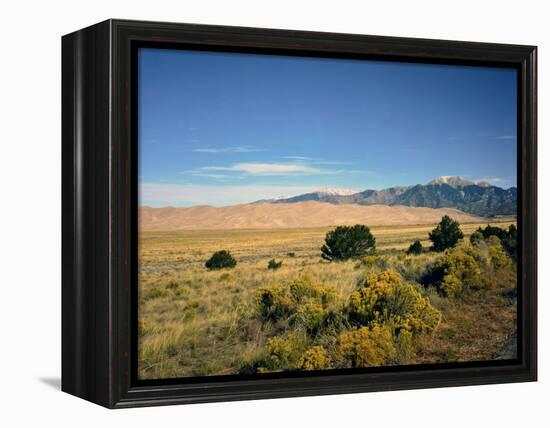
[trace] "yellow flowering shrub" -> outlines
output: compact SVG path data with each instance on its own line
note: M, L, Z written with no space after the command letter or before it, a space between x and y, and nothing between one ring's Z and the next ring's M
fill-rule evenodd
M276 336L267 340L267 344L266 346L268 354L266 360L269 367L275 368L288 366L294 351L293 348L293 340Z
M294 314L288 318L288 325L293 328L297 328L301 327L305 328L308 333L314 335L319 331L323 324L325 318L326 312L321 304L309 302L299 306Z
M306 351L302 356L299 362L299 368L302 370L318 370L329 369L332 367L332 363L330 357L322 346L313 346L306 350Z
M507 255L502 245L501 241L498 237L493 235L487 240L488 248L489 255L491 262L493 268L498 269L511 265L512 260Z
M459 248L449 249L445 251L444 255L437 259L430 273L430 283L435 286L446 296L452 298L458 298L465 290L478 288L482 287L481 269L478 262L472 253L472 245L464 248Z
M315 334L323 324L325 317L329 312L330 307L335 303L337 294L335 288L329 285L317 284L306 278L301 278L284 285L274 285L260 288L256 297L258 317L263 321L269 321L288 320L290 327L305 327L310 333Z
M456 275L452 274L446 274L443 278L439 285L439 289L448 297L453 298L457 298L464 289L464 284Z
M288 286L289 292L292 299L296 304L304 304L310 302L314 302L320 304L324 307L326 307L335 300L337 294L335 288L327 285L314 283L308 277L302 277L304 278L297 279L291 282Z
M336 352L344 367L350 367L354 368L385 365L389 363L397 357L397 351L393 339L392 333L388 327L379 325L375 325L372 327L362 327L358 329L341 333L338 337Z
M282 336L276 336L268 339L266 343L265 352L254 364L257 368L257 372L262 373L273 371L278 371L287 369L296 368L298 362L304 350L304 339L297 334L290 334L284 337Z
M282 318L288 317L292 313L294 304L291 297L288 292L288 288L280 285L273 285L268 287L263 287L258 290L256 298L259 318L265 321L276 321Z
M415 355L414 344L413 339L413 335L410 331L406 330L400 330L398 334L394 337L394 341L396 349L397 355L396 359L400 364L404 364L410 361Z
M350 322L355 325L372 326L378 324L390 323L396 330L406 330L415 334L434 331L439 324L441 316L440 312L432 306L428 299L423 297L413 286L404 282L399 274L394 272L369 273L362 288L352 293L347 307L347 311Z
M365 256L360 259L356 266L357 268L361 267L365 267L370 268L376 267L377 256L375 255L367 255L369 256Z

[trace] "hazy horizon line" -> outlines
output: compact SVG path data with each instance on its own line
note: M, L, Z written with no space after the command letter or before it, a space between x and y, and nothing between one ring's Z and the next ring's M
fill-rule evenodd
M385 187L379 189L367 188L363 190L347 189L337 187L250 185L220 185L216 186L192 184L158 183L140 183L138 203L139 207L164 208L185 208L199 206L224 207L230 206L256 204L263 202L268 203L275 200L289 199L304 195L319 192L336 191L354 191L344 196L349 196L369 191L374 191L378 192L399 187L427 186L429 182L425 184L397 185ZM472 180L464 179L475 184L487 183L492 187L508 190L518 187L517 185L507 186L500 186L487 180ZM460 177L458 176L440 176L444 177Z

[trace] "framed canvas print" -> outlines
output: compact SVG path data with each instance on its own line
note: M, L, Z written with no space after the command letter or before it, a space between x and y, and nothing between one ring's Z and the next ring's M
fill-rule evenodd
M511 382L536 381L536 47L229 27L109 20L63 37L63 294L62 390L110 408Z

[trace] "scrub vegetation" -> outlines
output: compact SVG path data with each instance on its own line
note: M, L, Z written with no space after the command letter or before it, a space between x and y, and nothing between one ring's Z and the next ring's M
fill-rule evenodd
M356 225L350 227L258 230L146 231L140 233L139 300L139 376L143 379L236 374L259 374L272 372L487 360L499 358L501 350L514 334L516 323L516 261L517 231L513 219L497 219L489 225L485 223L458 224L452 218L443 218L439 225L377 226Z

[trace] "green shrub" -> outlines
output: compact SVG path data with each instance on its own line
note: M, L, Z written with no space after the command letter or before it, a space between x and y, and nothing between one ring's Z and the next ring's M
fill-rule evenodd
M287 255L289 257L295 257L295 252L288 252Z
M509 226L507 236L503 239L501 239L503 247L507 254L515 261L517 260L517 227L513 224Z
M492 236L496 236L497 237L501 240L507 237L508 234L506 230L502 228L494 226L488 225L484 228L484 229L480 227L477 231L481 233L483 235L484 239L488 239Z
M327 233L325 237L325 243L321 249L321 255L323 259L330 261L335 261L359 258L372 253L375 251L375 239L366 225L356 225L354 226L339 226Z
M336 335L342 331L350 328L349 322L346 316L342 312L340 308L336 309L331 309L325 310L322 322L320 326L319 331L327 335Z
M363 326L371 326L379 324L389 324L397 331L406 330L414 334L434 331L440 323L441 313L431 305L428 299L423 297L412 285L405 283L397 272L383 272L368 275L362 288L352 293L346 311L352 324Z
M271 259L268 263L268 269L272 269L274 270L279 269L282 265L282 261L277 262L275 259Z
M488 225L484 228L478 228L476 232L471 236L470 241L473 244L478 244L480 234L485 240L489 240L492 237L497 237L500 241L505 252L512 260L517 261L517 228L513 223L507 230L499 227ZM472 239L476 241L475 243Z
M429 234L429 238L433 243L432 247L434 251L444 251L445 249L454 247L463 236L459 223L448 216L445 215L437 227L432 230Z
M421 243L419 240L415 240L409 247L407 251L407 254L421 254L423 250L423 248Z
M235 259L232 256L229 251L225 250L221 250L214 253L208 261L206 261L205 265L209 270L213 270L227 268L234 268L237 263Z
M484 237L482 233L478 230L477 229L470 237L470 243L473 245L479 245L484 239Z

